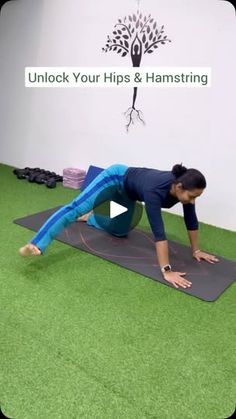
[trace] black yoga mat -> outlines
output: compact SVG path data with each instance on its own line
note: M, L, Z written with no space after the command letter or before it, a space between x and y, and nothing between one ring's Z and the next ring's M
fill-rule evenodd
M157 262L155 248L152 234L138 229L132 230L126 238L119 238L112 236L105 232L89 226L84 222L75 222L63 231L57 238L57 240L115 263L122 267L126 268L169 286L174 287L162 278ZM177 288L181 291L207 301L214 301L220 296L229 285L233 283L236 278L236 262L219 257L220 262L215 264L210 264L204 261L199 263L192 258L190 248L184 245L169 241L170 257L172 268L187 273L186 277L193 283L190 289ZM27 228L37 231L49 216L59 208L58 207L15 220L15 223Z

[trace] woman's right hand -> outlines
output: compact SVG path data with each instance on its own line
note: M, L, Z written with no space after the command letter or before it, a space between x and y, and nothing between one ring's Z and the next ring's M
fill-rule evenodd
M170 271L163 274L165 280L170 283L174 285L177 288L179 288L179 286L183 288L187 288L191 287L192 283L183 277L183 276L187 275L185 274L187 273Z

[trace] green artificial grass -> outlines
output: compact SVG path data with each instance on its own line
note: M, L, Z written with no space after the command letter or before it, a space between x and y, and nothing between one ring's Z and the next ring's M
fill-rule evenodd
M147 418L170 419L227 419L235 409L236 397L236 325L236 284L231 285L214 303L208 303L151 280L94 256L56 241L50 247L44 256L24 259L18 256L18 248L26 243L32 236L32 232L12 223L14 219L66 203L76 196L76 191L64 188L61 184L51 191L43 185L31 184L14 176L10 166L0 165L1 232L0 279L0 405L6 416L16 419L71 419L75 418L102 419L143 419ZM201 224L200 245L204 250L235 259L236 233ZM181 217L165 213L164 218L168 238L187 244L188 240ZM145 214L140 225L143 229L149 229Z

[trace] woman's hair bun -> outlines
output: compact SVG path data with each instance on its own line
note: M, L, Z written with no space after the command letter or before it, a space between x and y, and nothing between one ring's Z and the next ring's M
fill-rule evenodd
M172 171L172 172L176 178L178 178L182 175L187 171L187 168L185 167L181 164L177 164L173 166Z

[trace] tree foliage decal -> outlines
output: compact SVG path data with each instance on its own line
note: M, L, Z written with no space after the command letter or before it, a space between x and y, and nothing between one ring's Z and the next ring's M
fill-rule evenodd
M124 17L123 19L119 18L113 29L112 35L108 35L106 45L101 49L105 52L113 51L125 58L128 54L131 58L133 67L140 67L141 61L143 54L150 54L159 48L160 45L164 45L168 42L171 42L164 33L164 24L159 29L156 20L150 15L152 14L147 15L138 10L137 12ZM135 104L137 96L137 87L134 87L132 106L128 108L126 112L124 113L127 120L126 128L128 132L130 124L134 124L135 119L142 122L144 125L144 121L141 110L136 109Z

